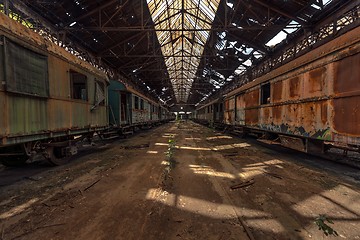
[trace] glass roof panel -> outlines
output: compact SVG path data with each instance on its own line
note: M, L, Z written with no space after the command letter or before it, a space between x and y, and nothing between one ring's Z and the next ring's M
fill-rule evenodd
M162 53L165 58L165 62L174 91L177 102L186 102L188 98L192 84L194 80L197 69L200 63L200 58L203 53L206 42L209 36L209 31L219 4L220 0L147 0L148 6L153 20L155 24L155 28L158 39L161 46Z

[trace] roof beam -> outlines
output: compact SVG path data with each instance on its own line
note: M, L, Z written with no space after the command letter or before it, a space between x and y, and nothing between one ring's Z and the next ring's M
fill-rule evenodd
M265 7L266 7L271 10L280 14L296 21L302 24L303 25L307 25L307 22L304 21L300 19L299 18L287 13L280 9L276 7L272 6L271 6L263 1L259 0L252 0L255 2Z
M115 3L117 3L120 1L116 0L112 0L100 6L99 7L92 10L83 15L79 16L78 17L74 19L70 22L64 25L68 26L71 22L75 22L76 20L76 22L88 17L110 6Z
M130 0L126 0L126 2L124 3L119 7L118 8L115 12L102 26L103 27L107 25L113 18L114 17L118 14L129 1Z

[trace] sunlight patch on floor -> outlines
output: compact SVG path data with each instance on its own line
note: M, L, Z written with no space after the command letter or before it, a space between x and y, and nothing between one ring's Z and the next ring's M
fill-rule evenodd
M6 212L1 214L0 217L0 219L5 219L13 216L19 214L24 211L39 200L38 198L34 198L21 205L15 207Z
M151 150L147 151L146 153L151 154L157 154L159 152L157 151L149 151Z
M271 231L276 233L285 231L284 227L275 219L269 213L253 209L245 208L222 203L218 203L214 201L210 201L189 196L179 195L162 190L153 188L149 190L146 196L146 199L160 203L167 206L176 208L180 210L189 212L211 218L216 219L237 219L239 213L246 222L248 226L253 227L258 229L260 224L262 229L266 231ZM269 229L263 224L264 222L268 223Z
M155 146L167 146L170 144L166 143L155 143Z
M172 133L163 133L165 134L161 137L166 138L173 138L178 134Z
M235 179L235 176L229 173L224 172L220 172L215 170L212 168L208 166L194 165L189 165L190 169L196 174L206 175L210 176L226 178L233 179Z
M196 147L182 146L175 146L176 149L192 150L201 151L210 151L213 149L209 148Z
M241 143L237 144L233 144L223 145L215 146L213 149L216 151L225 150L237 148L241 148L250 147L251 145L247 143Z
M231 138L233 137L224 135L222 136L217 136L211 137L207 137L206 140L210 140L225 139L233 139Z

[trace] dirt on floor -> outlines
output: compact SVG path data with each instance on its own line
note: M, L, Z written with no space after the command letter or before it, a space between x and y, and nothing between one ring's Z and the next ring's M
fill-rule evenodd
M43 164L32 164L20 169L0 168L0 239L171 239L321 239L334 238L325 235L316 225L316 218L322 217L330 231L335 230L339 238L348 239L360 239L360 204L359 171L290 150L275 150L261 145L250 139L242 139L222 133L188 121L169 123L145 132L141 132L130 138L116 141L98 146L93 150L80 154L68 164L53 168Z

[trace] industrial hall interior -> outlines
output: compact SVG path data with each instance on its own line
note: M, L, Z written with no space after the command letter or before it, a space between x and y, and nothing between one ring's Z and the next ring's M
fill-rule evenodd
M291 240L360 239L360 0L0 0L0 240L251 240Z

